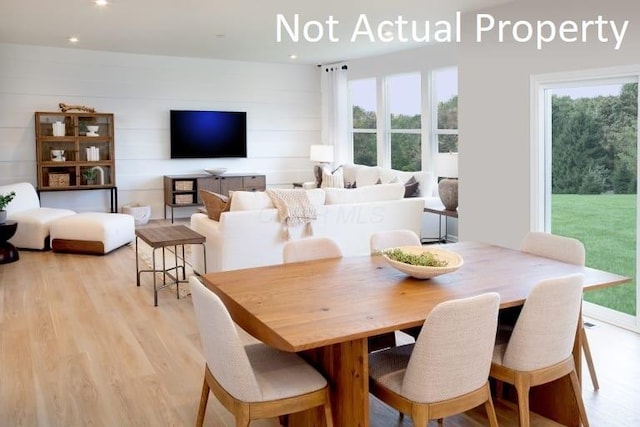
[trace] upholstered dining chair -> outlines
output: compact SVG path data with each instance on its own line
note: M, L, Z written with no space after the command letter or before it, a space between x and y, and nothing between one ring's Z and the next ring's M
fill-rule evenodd
M572 351L581 308L584 276L576 274L542 281L534 286L526 300L510 336L505 342L497 341L492 360L490 376L501 382L513 385L517 392L519 416L519 426L526 427L530 426L529 399L530 387L551 382L563 377L569 377L575 400L583 427L588 427L589 425L581 393L581 389L575 367Z
M374 254L388 248L403 246L421 246L420 238L411 230L404 230L386 230L372 233L370 237L370 249L372 254Z
M492 354L495 342L499 300L498 293L486 293L477 296L444 302L438 305L431 311L415 344L409 344L369 354L370 392L376 397L404 414L411 415L414 426L426 426L429 419L440 419L463 412L484 404L491 427L498 426L488 380Z
M285 263L299 262L313 260L329 258L337 258L342 257L342 252L340 248L333 239L326 237L310 237L301 239L288 241L284 244L283 251L283 257Z
M323 407L327 427L333 426L328 385L324 377L297 355L277 350L260 342L243 345L234 323L224 304L217 295L208 289L196 277L190 277L190 284L194 308L206 362L202 391L196 424L202 427L210 390L222 405L234 415L237 427L248 427L252 419L277 417L317 407Z
M520 249L525 252L558 260L564 262L577 265L585 265L585 249L583 243L576 239L542 232L529 232L524 238ZM581 346L590 375L594 389L598 391L599 385L594 364L589 345L583 319L581 319L580 325L578 325L580 336Z

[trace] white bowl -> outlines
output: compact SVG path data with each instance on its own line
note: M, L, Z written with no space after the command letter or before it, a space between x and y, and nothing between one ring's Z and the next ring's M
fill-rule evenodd
M447 265L442 267L416 266L391 259L383 252L381 253L390 266L417 279L427 279L451 272L455 271L463 265L463 260L461 256L455 252L437 247L406 246L390 249L399 249L406 253L412 254L431 253L440 260L447 262Z
M212 175L219 175L224 174L227 170L227 168L215 168L211 169L205 169L206 172Z
M88 130L88 133L92 134L96 134L99 129L99 126L95 125L89 125L87 126L86 126Z

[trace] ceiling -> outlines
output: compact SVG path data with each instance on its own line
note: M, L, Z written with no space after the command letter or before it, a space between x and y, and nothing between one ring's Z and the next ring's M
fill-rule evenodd
M378 23L384 20L395 21L400 14L406 20L419 22L421 31L426 20L433 26L439 19L455 23L455 11L472 11L511 1L507 0L371 0L367 1L337 0L306 2L299 0L113 0L105 7L97 7L92 0L1 0L0 5L0 42L160 55L229 59L268 62L292 62L288 55L297 54L296 62L307 64L329 63L417 47L421 43L411 42L371 42L363 35L354 42L349 41L360 14L365 14L374 31ZM339 42L330 42L328 25L323 24L324 36L320 42L302 41L302 30L305 23L312 20L324 23L331 15L336 22L333 35ZM280 13L292 27L295 13L299 14L301 40L295 44L283 30L284 42L276 42L276 15ZM318 24L309 24L310 37L317 36ZM79 42L72 45L68 40L72 36L78 36Z

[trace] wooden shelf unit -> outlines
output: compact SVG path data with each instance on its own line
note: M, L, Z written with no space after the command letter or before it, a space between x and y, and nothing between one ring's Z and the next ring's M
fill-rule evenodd
M109 113L61 112L35 112L35 123L37 176L37 191L51 191L105 189L116 189L114 138L114 115ZM64 135L54 136L54 125L57 121L64 125ZM62 160L53 161L52 150L65 150ZM95 181L89 181L86 176L88 172L93 169L96 174ZM95 136L91 136L87 126L99 126Z
M266 179L265 175L256 174L234 173L227 173L223 175L200 174L182 175L168 175L164 176L164 218L167 219L167 207L170 207L171 213L171 222L173 223L174 215L173 208L180 207L185 207L202 206L203 204L198 190L202 189L228 196L230 191L264 191L266 188Z

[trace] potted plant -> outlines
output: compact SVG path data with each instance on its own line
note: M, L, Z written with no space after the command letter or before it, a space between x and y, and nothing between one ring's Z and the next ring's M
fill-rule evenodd
M0 224L6 223L7 213L5 209L8 204L14 199L15 195L15 191L12 191L6 194L0 195Z
M82 173L82 175L86 184L89 185L94 185L97 173L95 169L89 169Z

